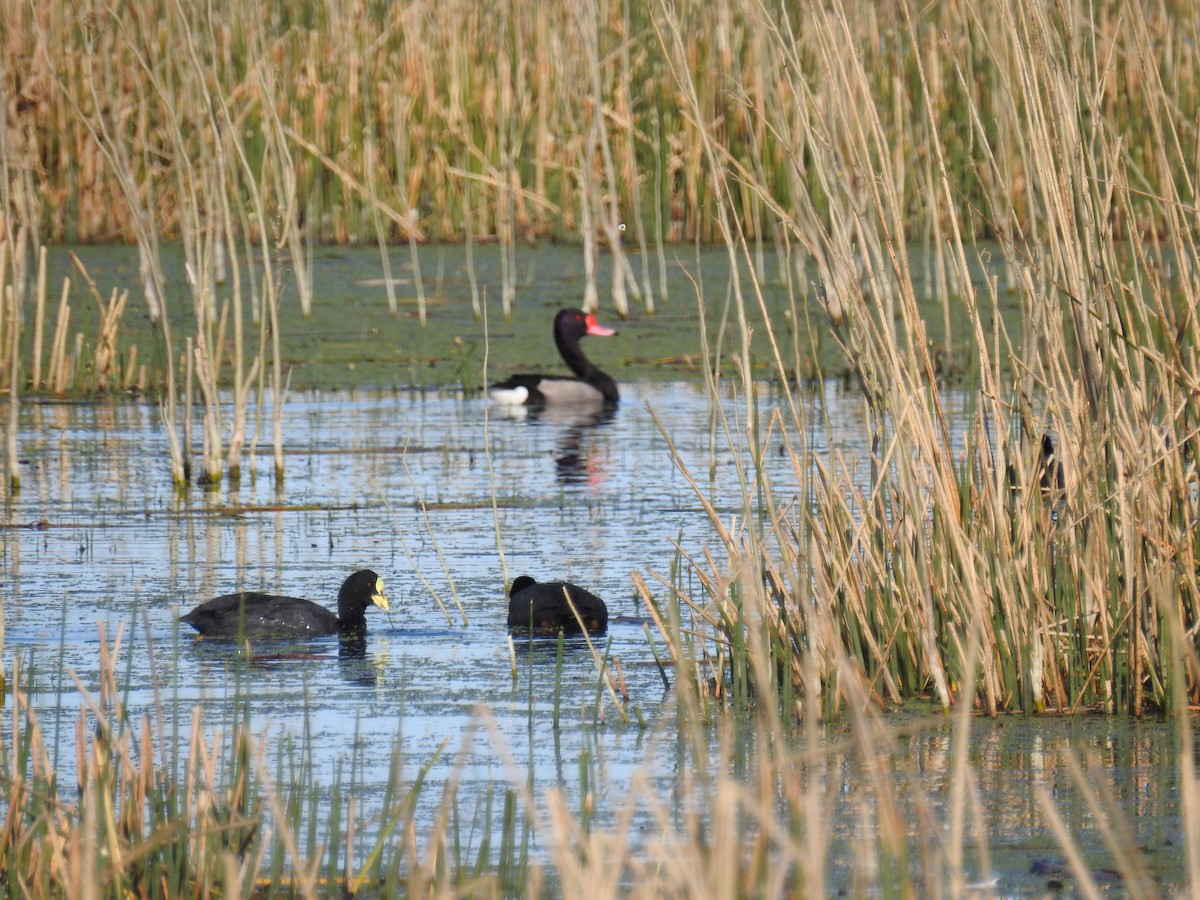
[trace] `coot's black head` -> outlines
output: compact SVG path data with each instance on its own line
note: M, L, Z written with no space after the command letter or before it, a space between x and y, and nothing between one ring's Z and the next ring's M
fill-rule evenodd
M384 591L383 580L373 570L360 570L347 577L340 590L338 598L339 624L343 629L350 624L363 622L366 609L373 604L385 611L389 611L389 603Z
M526 575L522 575L513 580L509 592L510 597L514 596L527 588L532 586L537 583L533 577Z

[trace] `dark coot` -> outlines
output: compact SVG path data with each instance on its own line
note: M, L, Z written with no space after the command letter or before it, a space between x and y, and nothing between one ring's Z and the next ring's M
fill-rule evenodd
M1040 447L1039 486L1044 491L1056 490L1061 492L1064 488L1064 477L1063 464L1055 447L1052 439L1047 433L1041 436Z
M336 634L361 636L366 631L365 611L372 603L387 612L389 607L382 580L373 570L360 570L347 577L338 594L338 615L309 600L256 592L242 592L221 596L200 605L180 618L200 633L200 637L230 639L241 637L296 639Z
M1063 491L1065 484L1063 462L1051 436L1043 432L1039 442L1039 458L1036 471L1039 487L1043 494ZM1006 467L1007 478L1010 491L1017 492L1020 480L1017 467L1011 460Z
M605 603L598 597L576 585L561 581L538 583L531 576L524 575L515 579L511 585L507 624L510 629L529 630L531 626L535 630L561 630L565 632L579 632L581 619L588 632L602 632L607 628L608 612ZM571 608L572 603L579 614L578 620Z
M508 406L538 406L576 404L581 405L616 405L619 399L619 392L613 379L594 365L580 349L579 340L586 335L609 336L616 334L614 330L600 325L595 316L576 309L563 309L555 317L553 329L555 341L561 356L576 377L535 374L518 374L490 386L489 393L496 404Z

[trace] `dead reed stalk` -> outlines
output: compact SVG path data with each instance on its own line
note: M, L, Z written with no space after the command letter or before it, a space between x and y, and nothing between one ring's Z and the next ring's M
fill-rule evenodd
M10 492L15 493L20 490L20 475L17 437L20 417L19 400L20 360L20 305L15 291L11 285L6 285L0 277L0 290L3 294L8 321L7 336L10 342L7 350L8 386L8 420L6 430L6 447L8 486Z

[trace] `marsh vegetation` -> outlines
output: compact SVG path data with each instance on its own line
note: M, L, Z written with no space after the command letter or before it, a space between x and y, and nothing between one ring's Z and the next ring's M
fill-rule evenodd
M631 576L675 704L674 734L696 772L697 792L675 807L647 781L637 787L666 839L631 854L625 817L600 825L553 794L540 807L518 776L495 798L498 841L463 852L452 788L433 821L413 819L422 778L396 785L366 834L341 830L355 797L318 791L303 766L290 795L256 763L244 728L163 751L161 726L125 717L114 656L80 712L77 791L57 784L17 666L6 658L14 717L5 739L4 883L9 893L251 892L258 878L306 895L344 885L492 894L524 892L690 894L818 892L829 886L823 777L831 722L851 722L850 747L866 773L895 732L882 710L916 704L956 720L950 802L913 826L883 814L854 850L853 889L961 892L988 854L967 756L972 713L1163 715L1174 719L1186 885L1200 882L1200 826L1189 711L1200 695L1197 473L1200 273L1195 175L1200 154L1200 37L1190 3L1099 3L787 4L520 4L498 10L462 0L434 5L131 4L83 13L59 3L4 5L4 231L0 248L0 384L7 392L7 498L21 489L18 423L26 395L139 390L159 407L169 484L235 488L259 436L273 446L272 479L284 487L285 321L318 316L312 258L326 241L376 245L388 311L420 330L439 300L423 277L432 239L464 243L464 320L521 321L525 242L570 239L580 256L577 300L637 321L685 305L698 326L686 349L713 404L707 442L736 475L736 500L714 503L711 472L695 471L662 429L667 462L691 485L712 539L679 548L672 572ZM866 415L861 459L812 438L822 411L807 388L816 343L833 344ZM117 239L137 246L137 290L127 294L77 275L49 285L38 249L44 242ZM669 287L678 242L712 242L728 255L723 279ZM1108 817L1112 863L1133 893L1153 890L1116 814ZM89 338L74 337L69 310L85 289L101 315ZM121 345L121 322L135 306L151 325L151 345ZM531 864L522 814L542 815L548 855ZM481 283L472 251L483 240L498 247L497 277ZM1054 835L1074 877L1091 882L1061 819ZM963 421L945 413L948 377L973 398ZM301 841L303 803L319 804L329 830ZM733 765L736 733L755 734L752 770ZM1080 771L1072 786L1100 810L1111 800ZM183 248L182 277L163 275L166 243ZM865 776L860 789L888 810L889 785ZM473 376L482 385L494 361L486 341ZM1056 448L1048 479L1042 435Z

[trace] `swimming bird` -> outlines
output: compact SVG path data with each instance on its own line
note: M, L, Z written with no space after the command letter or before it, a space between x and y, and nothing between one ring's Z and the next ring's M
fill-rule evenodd
M539 583L527 574L513 580L509 593L510 597L507 624L510 629L580 631L580 620L588 632L602 632L607 628L608 612L603 600L577 585L561 581Z
M1065 484L1063 462L1051 436L1043 432L1039 441L1039 457L1036 464L1036 473L1040 490L1044 495L1063 491ZM1020 481L1017 467L1011 460L1005 468L1010 491L1017 492Z
M579 348L579 340L586 335L599 336L613 336L617 331L599 324L595 316L576 309L564 309L556 314L553 328L555 341L561 357L574 374L574 377L538 374L517 374L490 386L489 394L497 404L511 406L542 406L556 404L618 404L619 392L613 379L594 365Z
M199 638L272 638L295 639L337 634L350 636L366 634L365 612L372 604L388 612L389 606L382 580L373 570L360 570L349 576L338 591L338 614L308 600L253 591L245 591L221 596L201 604L180 618L199 632Z
M1040 442L1039 485L1043 492L1055 490L1060 491L1064 490L1064 473L1062 461L1054 445L1052 438L1047 434L1043 433Z

